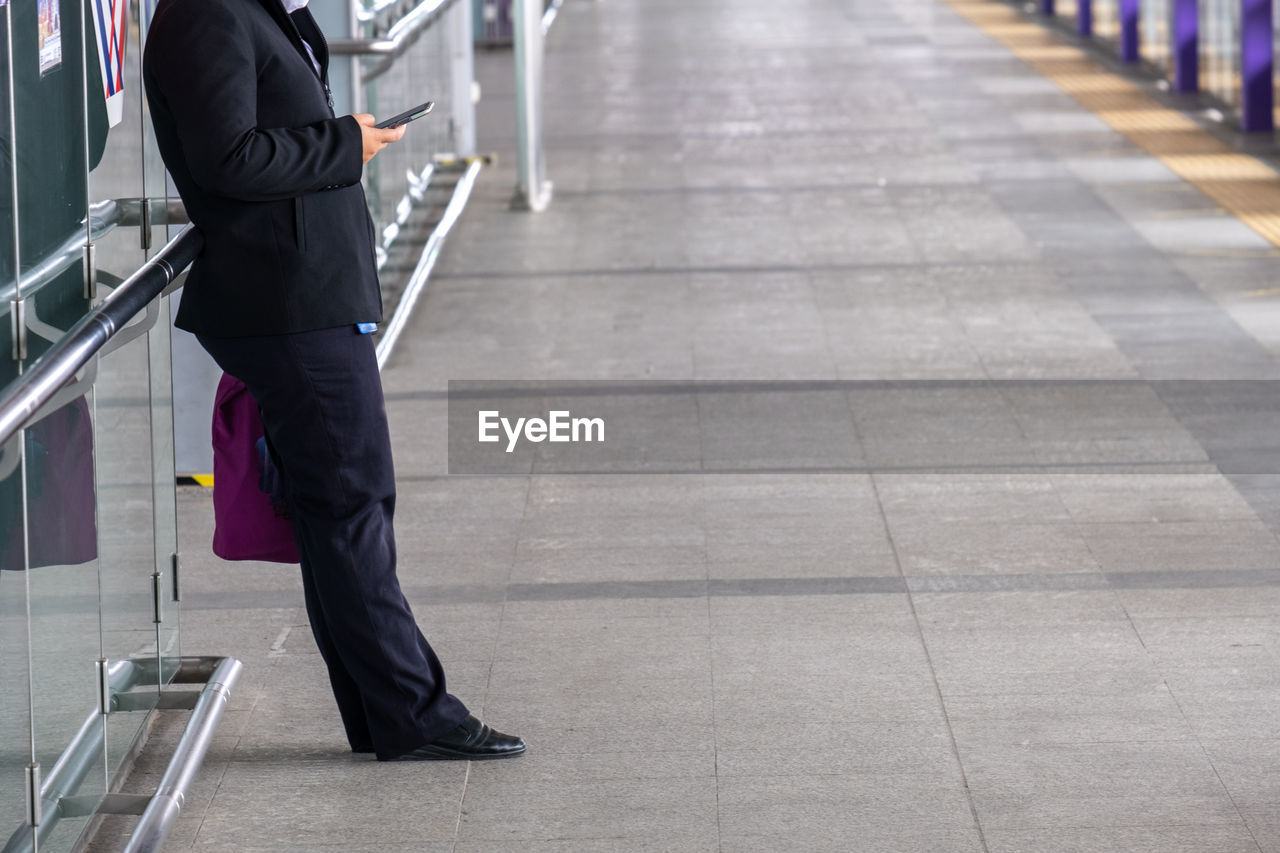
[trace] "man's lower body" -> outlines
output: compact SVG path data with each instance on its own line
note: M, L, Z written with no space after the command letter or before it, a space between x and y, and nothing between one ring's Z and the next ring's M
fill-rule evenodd
M199 340L225 372L243 381L259 406L272 457L280 470L298 544L306 605L314 636L324 661L352 750L375 753L382 761L400 758L496 758L523 752L520 740L489 730L469 715L464 704L447 692L442 665L418 628L397 580L393 523L395 483L387 419L373 340L351 326L279 336Z

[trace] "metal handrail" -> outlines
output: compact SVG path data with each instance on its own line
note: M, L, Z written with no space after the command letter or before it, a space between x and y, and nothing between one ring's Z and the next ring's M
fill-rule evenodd
M146 807L128 843L124 848L124 853L155 853L160 850L166 837L180 813L189 789L208 749L220 718L230 699L230 694L242 670L241 662L233 658L224 658L219 661L197 700L190 719L155 793Z
M541 26L544 37L548 34L557 17L564 0L550 0L544 13L541 20Z
M391 319L384 330L376 351L379 372L384 368L415 305L417 300L433 270L445 241L466 205L483 165L481 158L470 162L455 188L453 195L442 216L429 238Z
M155 225L187 222L185 209L180 200L171 198L151 199L130 198L104 200L90 204L88 214L89 240L98 241L118 227L137 226L145 223L141 205L148 204L149 222ZM32 267L21 274L17 281L0 282L0 305L17 298L19 282L24 299L50 282L72 265L83 260L87 243L83 219L79 228L57 248Z
M377 38L338 39L328 43L330 55L348 55L398 57L428 28L438 20L457 0L423 0L419 4L390 27L384 37Z
M370 6L358 6L355 13L356 20L362 23L366 23L375 20L385 10L394 6L402 0L377 0Z
M204 247L203 233L189 224L156 255L113 291L103 303L87 314L25 372L0 393L0 446L6 443L34 418L41 408L89 362L135 315L144 310L195 258Z
M239 660L228 657L187 657L165 660L165 665L178 664L168 684L203 683L201 692L164 691L161 662L155 658L114 661L107 670L109 698L105 712L159 708L189 708L193 713L154 795L106 794L76 796L76 792L101 760L105 742L104 709L92 710L39 789L41 819L35 827L27 824L15 831L3 848L3 853L31 853L45 842L63 818L102 814L142 814L125 849L130 853L157 852L176 818L243 667ZM124 699L141 698L133 689L153 685L161 688L159 692L150 689L141 703L126 703Z

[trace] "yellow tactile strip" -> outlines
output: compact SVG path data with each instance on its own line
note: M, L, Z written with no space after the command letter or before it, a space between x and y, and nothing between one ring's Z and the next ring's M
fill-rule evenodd
M1182 113L1164 106L1127 79L1102 68L1082 49L1062 42L1057 36L1000 0L946 0L951 7L1075 98L1080 104L1150 154L1276 246L1280 248L1280 175L1258 159L1235 150Z

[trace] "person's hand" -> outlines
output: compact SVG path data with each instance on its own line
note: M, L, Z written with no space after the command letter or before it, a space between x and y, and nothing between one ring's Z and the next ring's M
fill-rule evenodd
M388 129L379 129L375 127L376 121L375 116L368 114L354 114L353 117L361 127L363 146L363 162L367 163L378 153L389 144L400 140L406 132L406 126L402 125L396 128Z

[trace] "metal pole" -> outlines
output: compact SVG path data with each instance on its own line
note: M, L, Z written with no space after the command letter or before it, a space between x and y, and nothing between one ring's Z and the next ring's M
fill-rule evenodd
M542 141L542 90L543 34L541 24L543 10L541 0L512 0L517 112L517 160L518 184L513 206L535 212L544 210L551 204L552 184L546 179L545 156Z
M1085 36L1093 36L1093 7L1092 0L1078 0L1077 9L1077 30L1080 35Z
M1123 62L1137 62L1140 58L1140 0L1119 0L1119 10L1121 35L1120 40L1120 56Z
M449 34L451 57L451 83L455 154L462 159L476 154L476 135L475 106L473 91L475 83L474 66L474 41L472 12L469 3L456 3L449 13Z
M1189 93L1199 91L1199 65L1198 61L1199 29L1198 0L1174 0L1172 15L1174 74L1174 89L1179 92Z
M187 794L197 774L217 726L242 669L242 664L234 658L224 658L218 664L196 703L187 727L159 784L158 789L143 813L128 843L123 849L127 853L158 853L162 848L164 840L180 813Z
M1246 132L1270 132L1274 130L1274 101L1273 78L1274 63L1272 0L1242 0L1241 15L1241 78L1242 92L1241 127Z

